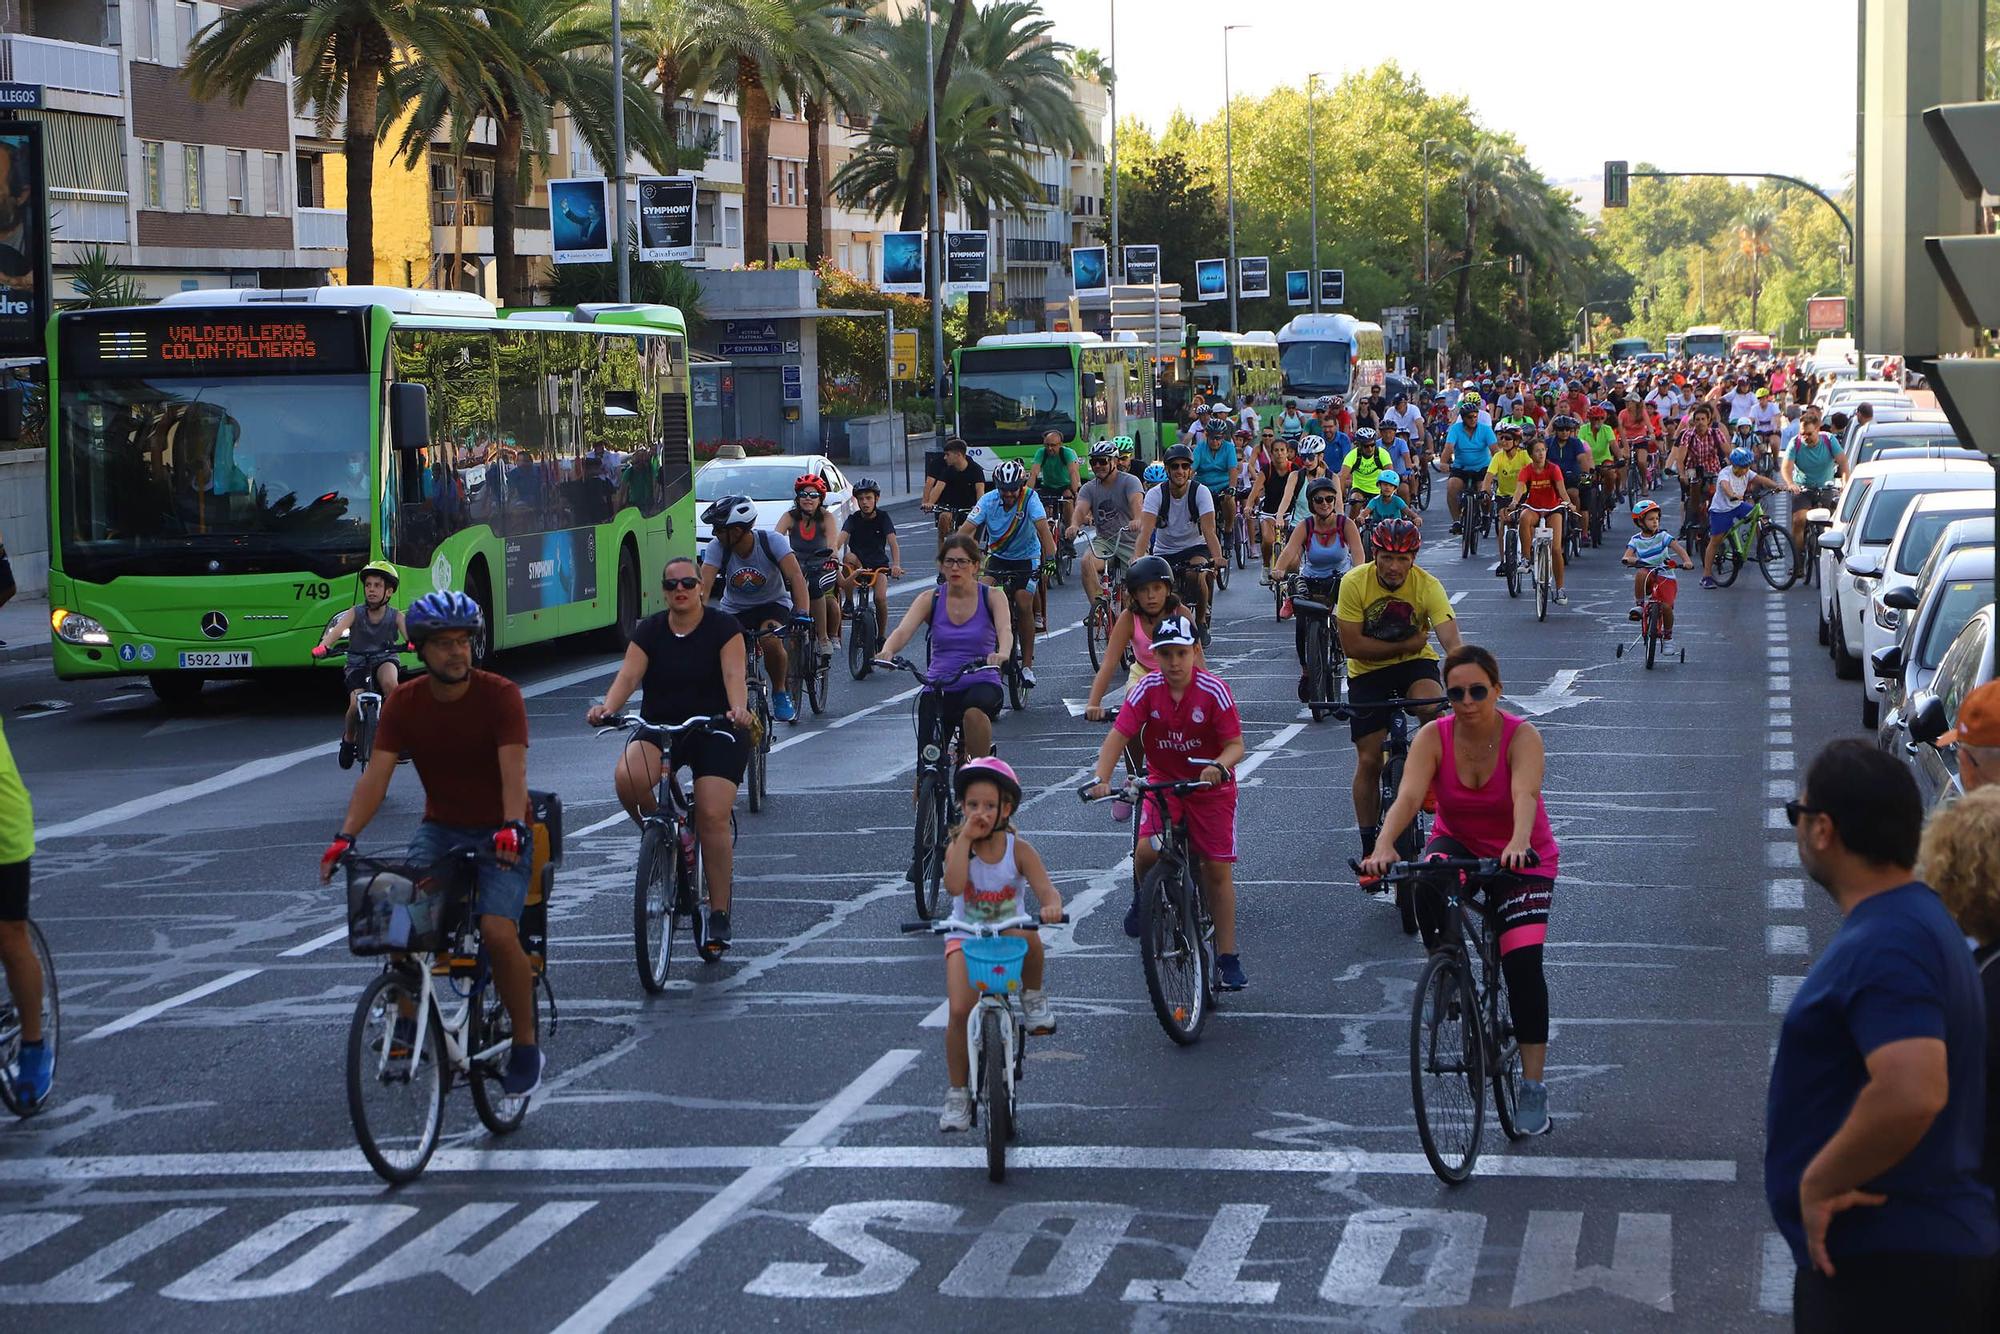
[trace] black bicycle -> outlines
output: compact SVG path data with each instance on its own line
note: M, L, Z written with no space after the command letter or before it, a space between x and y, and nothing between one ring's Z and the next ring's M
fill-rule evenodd
M1131 805L1154 804L1162 832L1157 838L1158 857L1138 886L1141 921L1141 957L1149 995L1158 1021L1175 1044L1186 1045L1197 1041L1216 1002L1215 969L1215 926L1202 886L1187 820L1173 818L1166 794L1184 796L1213 786L1205 781L1188 780L1163 782L1138 777L1101 799L1090 796L1094 783L1078 790L1084 801L1121 801Z
M400 661L400 652L393 649L358 655L348 655L348 642L344 639L327 649L327 657L348 656L349 665L365 669L367 684L361 688L356 697L356 721L351 756L352 762L365 769L369 762L384 700L377 686L376 675L382 664Z
M1334 593L1338 586L1337 579L1315 580L1293 575L1287 582L1295 615L1301 618L1305 639L1305 701L1314 721L1321 721L1334 708L1344 702L1347 666L1334 617Z
M1409 714L1443 709L1445 702L1441 696L1434 699L1395 697L1362 705L1350 703L1334 707L1328 711L1341 721L1348 721L1361 709L1384 709L1390 711L1378 797L1378 821L1387 816L1400 791L1412 733ZM1415 859L1428 840L1429 816L1420 804L1408 828L1395 844L1398 854L1407 859ZM1370 892L1381 892L1392 888L1404 934L1416 935L1418 928L1414 899L1404 886L1384 884Z
M864 679L872 669L874 657L887 637L877 613L874 595L874 584L889 573L885 568L858 568L850 571L850 587L847 594L844 618L847 628L847 657L851 677L856 680Z
M920 698L916 708L918 752L915 835L908 879L913 884L917 914L927 922L936 918L944 898L943 867L951 830L959 818L953 779L962 759L963 732L957 727L944 736L941 716L936 717L927 731ZM874 662L877 669L907 671L922 683L924 694L942 693L967 675L991 668L983 661L966 664L950 675L934 679L901 656Z
M1488 903L1491 885L1508 873L1496 858L1435 858L1397 861L1382 877L1399 888L1441 895L1444 910L1438 936L1421 971L1413 1000L1410 1033L1411 1092L1420 1141L1436 1176L1450 1185L1469 1178L1479 1152L1489 1080L1498 1121L1510 1140L1522 1138L1517 1116L1522 1061L1500 966L1498 913Z
M1468 484L1462 493L1461 518L1462 560L1478 556L1480 537L1491 533L1494 520L1493 498L1484 488Z
M29 1102L15 1083L22 1037L20 1017L7 990L0 986L0 1103L16 1116L25 1118L36 1114L48 1106L48 1098ZM59 1060L60 1003L56 969L45 937L37 924L30 920L24 922L30 946L41 968L43 979L41 1003L42 1037L49 1053L52 1081Z
M784 638L788 632L780 627L767 626L755 632L745 631L747 662L747 705L752 717L749 760L746 771L745 786L749 809L753 813L761 812L768 799L768 757L771 749L774 720L772 709L772 688L760 651L761 641L766 638Z
M666 990L675 931L686 931L704 962L717 962L722 954L707 941L706 926L710 903L706 868L695 826L692 801L670 760L674 738L687 731L712 730L734 738L729 717L717 715L692 717L678 724L654 724L631 714L609 717L598 731L600 736L627 732L658 747L662 757L661 776L656 788L654 809L641 820L641 840L637 859L633 906L633 930L636 961L642 986L651 995Z

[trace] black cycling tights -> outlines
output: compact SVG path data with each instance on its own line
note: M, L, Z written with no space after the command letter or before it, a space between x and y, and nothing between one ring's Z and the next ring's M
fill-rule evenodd
M1543 966L1544 941L1555 882L1547 878L1512 875L1503 877L1481 895L1494 895L1486 900L1495 907L1501 946L1501 966L1518 1042L1529 1045L1545 1044L1548 1040L1550 1017L1548 990ZM1418 894L1415 908L1426 946L1432 945L1444 920L1442 895L1434 890ZM1458 858L1472 854L1453 839L1432 837L1425 852Z

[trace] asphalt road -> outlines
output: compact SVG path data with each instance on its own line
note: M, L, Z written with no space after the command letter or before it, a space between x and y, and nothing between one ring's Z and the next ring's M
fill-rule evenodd
M491 1139L455 1089L443 1148L419 1184L385 1189L353 1145L340 1073L347 1022L372 966L345 953L339 901L313 875L352 781L332 761L338 702L320 681L213 686L191 713L169 716L141 685L55 683L42 663L0 667L0 706L41 822L33 904L61 963L64 1045L54 1104L37 1120L0 1127L0 1302L26 1308L8 1326L67 1330L406 1329L470 1314L501 1329L898 1327L1197 1328L1306 1322L1356 1328L1780 1329L1791 1278L1760 1194L1763 1098L1779 1013L1835 915L1801 876L1779 809L1799 764L1855 715L1814 644L1808 593L1771 594L1749 570L1733 590L1682 596L1683 665L1616 660L1630 584L1611 551L1586 554L1548 623L1442 538L1423 558L1452 591L1466 636L1499 654L1510 704L1545 730L1550 809L1564 857L1551 935L1553 1134L1511 1148L1492 1126L1474 1179L1450 1188L1431 1176L1413 1130L1407 1069L1409 995L1421 959L1387 907L1355 889L1346 727L1299 718L1289 630L1248 575L1220 601L1211 665L1235 687L1248 731L1238 869L1247 992L1228 998L1196 1047L1175 1048L1152 1018L1136 953L1121 932L1128 831L1071 794L1101 735L1064 708L1088 680L1075 587L1056 593L1030 707L999 725L999 744L1032 793L1018 822L1049 863L1075 922L1049 941L1058 1034L1030 1045L1016 1167L1003 1186L987 1182L977 1141L935 1131L944 1085L939 947L903 935L913 739L906 679L836 680L830 716L783 729L767 812L741 816L735 950L721 966L676 962L673 990L646 1000L630 960L630 883L636 838L610 797L612 747L581 724L614 661L580 649L512 655L501 666L530 692L532 784L563 793L572 837L553 908L551 1079L519 1134ZM416 823L421 794L406 770L365 845L388 850Z

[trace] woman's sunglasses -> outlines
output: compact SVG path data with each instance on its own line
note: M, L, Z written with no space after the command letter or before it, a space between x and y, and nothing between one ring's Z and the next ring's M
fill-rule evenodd
M1474 702L1483 702L1490 696L1491 688L1483 683L1470 686L1453 686L1447 688L1446 693L1448 700L1453 703L1464 702L1468 697Z
M679 590L684 591L692 591L700 586L700 579L696 575L676 578L663 578L662 583L663 589L669 591Z

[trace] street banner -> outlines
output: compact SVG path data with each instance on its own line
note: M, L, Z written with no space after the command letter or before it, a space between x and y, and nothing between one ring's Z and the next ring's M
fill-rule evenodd
M553 263L610 263L611 251L608 237L610 212L606 180L602 177L553 179L548 182L551 216Z
M1135 244L1123 246L1124 281L1131 284L1152 285L1158 281L1160 257L1159 245Z
M0 123L0 206L0 356L42 357L44 351L43 332L50 315L50 273L42 124L24 121Z
M1308 306L1312 305L1311 286L1311 272L1307 270L1286 271L1285 277L1286 287L1286 305L1291 306Z
M1267 298L1270 294L1269 274L1270 270L1268 257L1238 257L1238 297L1243 299Z
M1336 269L1322 269L1319 274L1321 294L1321 304L1329 306L1339 306L1344 304L1344 270Z
M976 292L990 292L990 237L986 231L946 231L945 236L946 247L944 280L944 291L947 296Z
M696 183L693 177L682 176L667 178L645 177L638 181L639 258L642 262L691 261L697 257L695 238Z
M1070 258L1074 291L1079 295L1107 292L1109 287L1108 256L1106 246L1072 248Z
M884 293L922 295L926 292L924 235L923 231L890 231L883 234L881 253L881 276L879 286Z
M1806 303L1806 332L1816 334L1838 332L1847 326L1847 298L1843 296L1810 297Z
M1196 300L1201 301L1227 300L1228 292L1227 258L1197 260L1196 268Z

